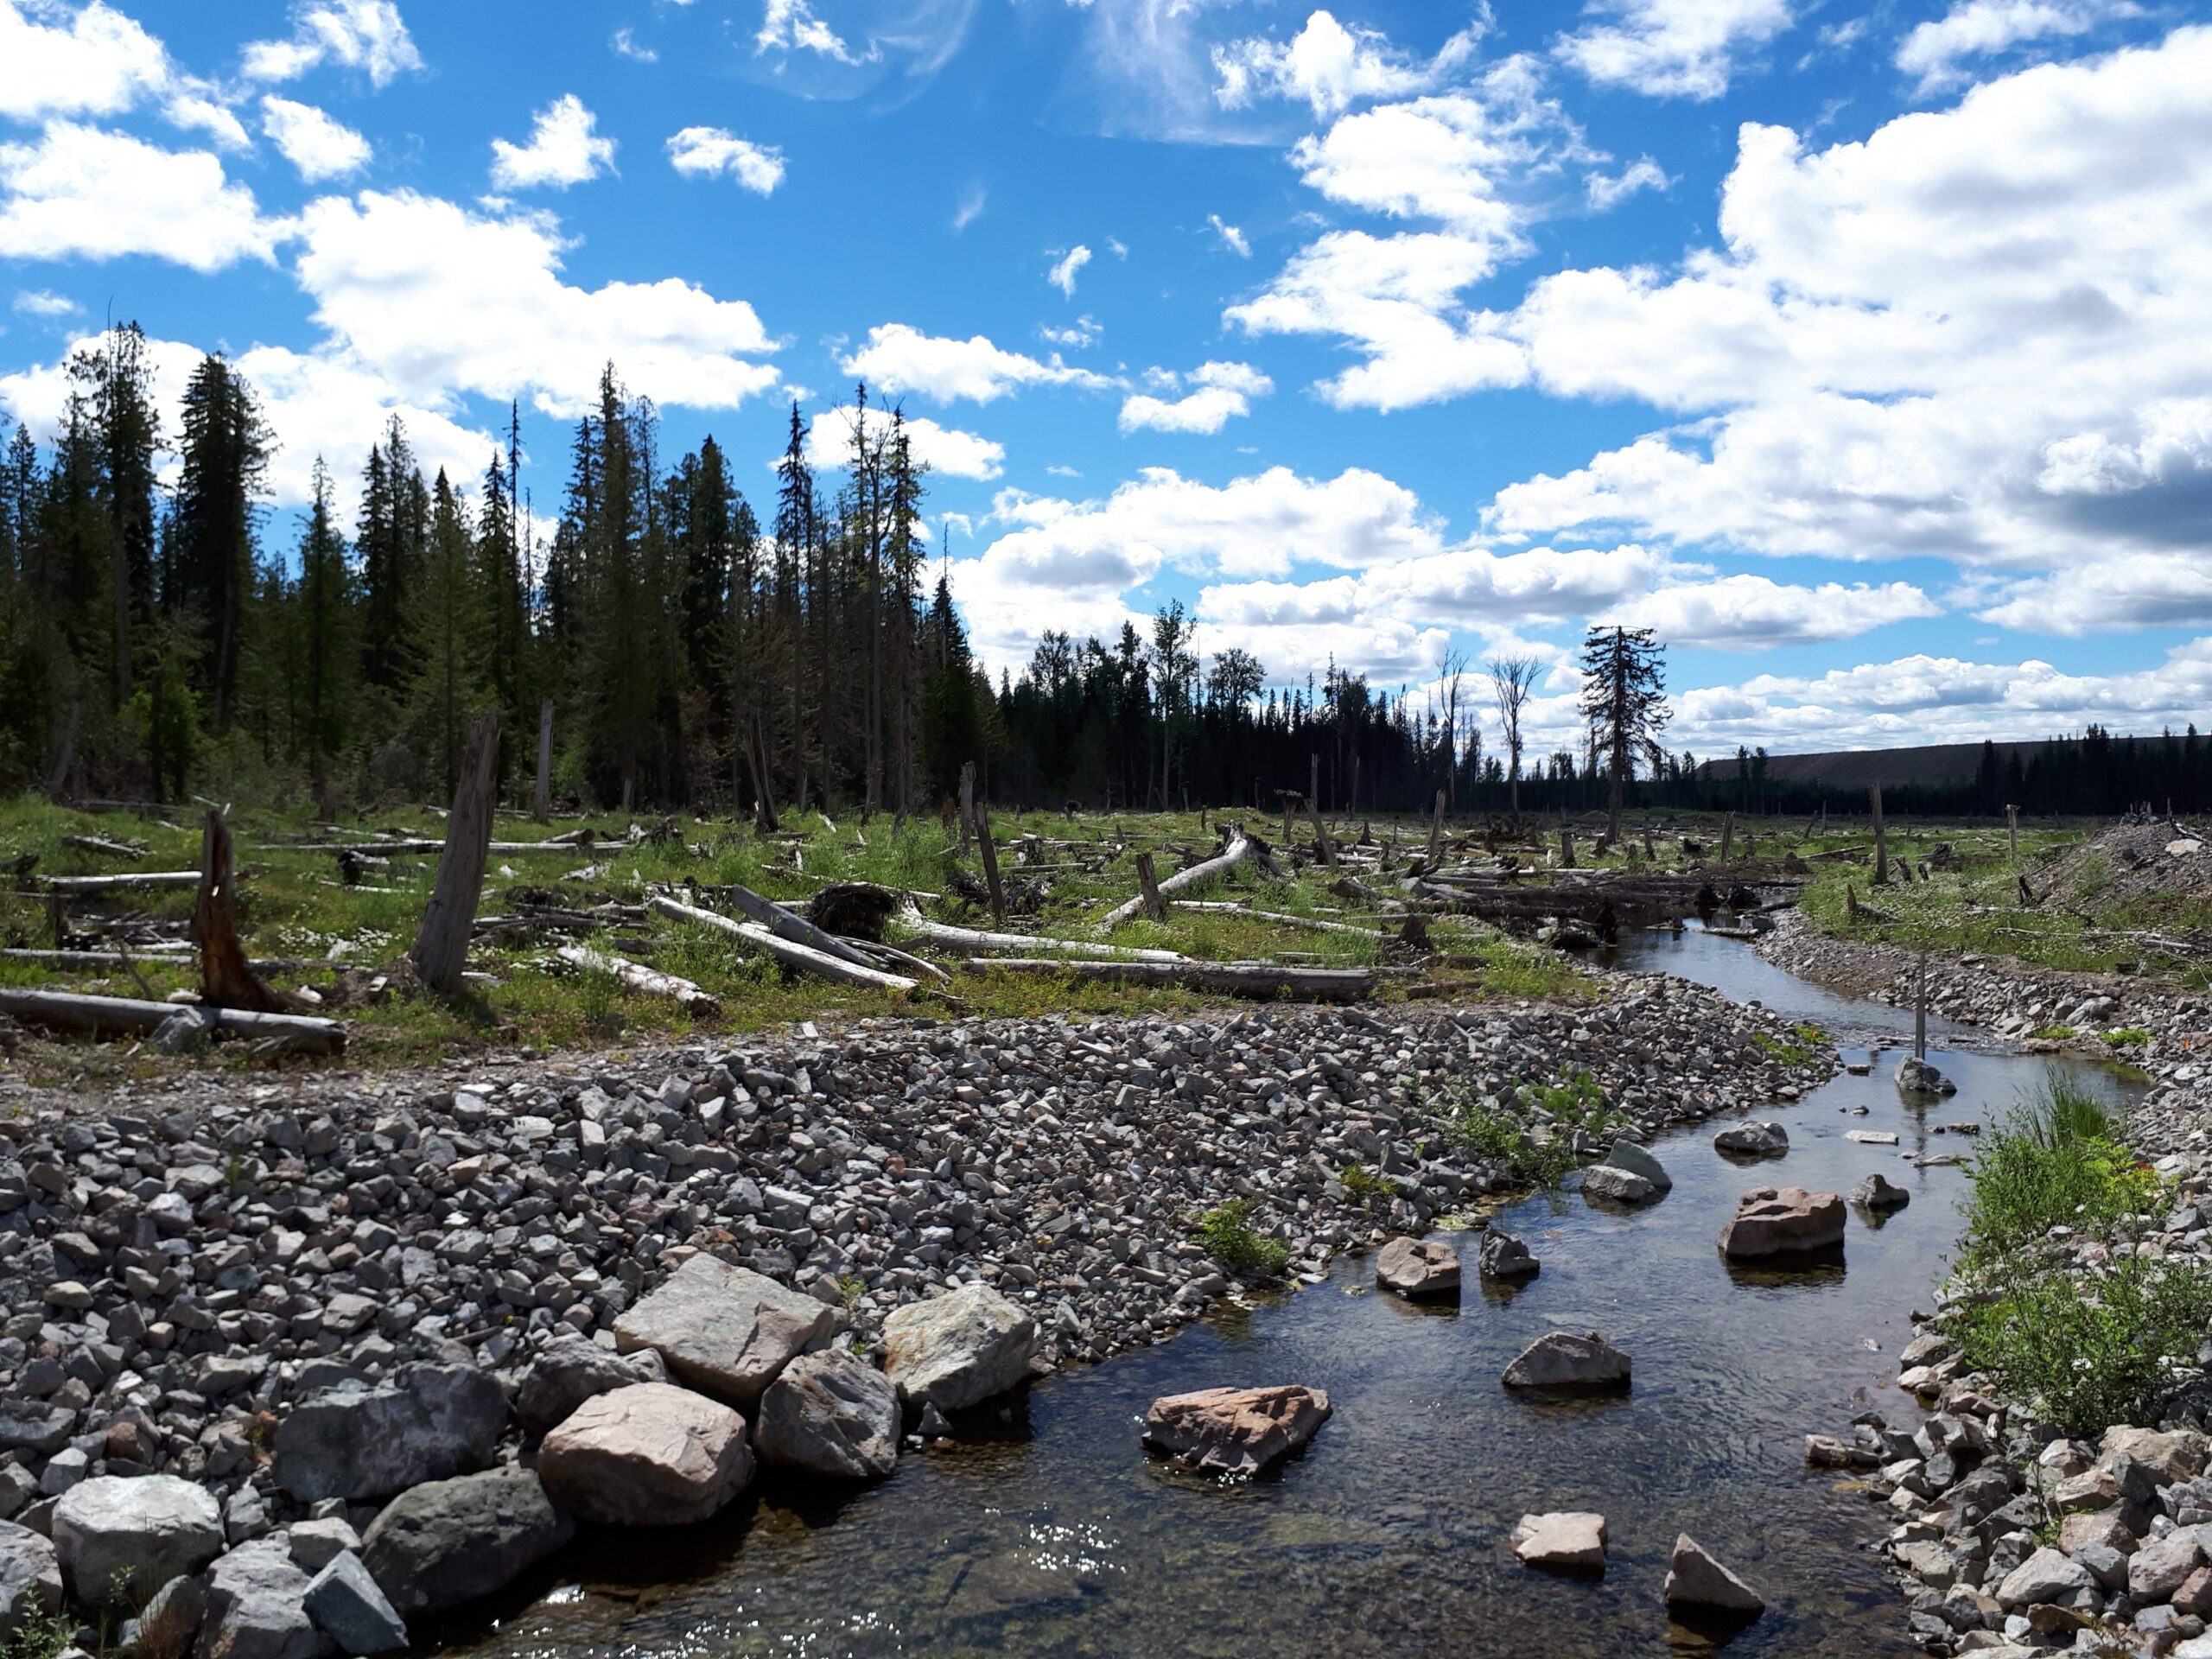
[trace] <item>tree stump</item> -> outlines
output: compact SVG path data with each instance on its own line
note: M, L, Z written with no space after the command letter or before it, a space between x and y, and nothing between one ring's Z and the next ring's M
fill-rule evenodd
M489 849L493 820L498 720L488 713L474 722L467 737L458 784L435 884L410 957L424 985L439 995L451 995L460 988Z

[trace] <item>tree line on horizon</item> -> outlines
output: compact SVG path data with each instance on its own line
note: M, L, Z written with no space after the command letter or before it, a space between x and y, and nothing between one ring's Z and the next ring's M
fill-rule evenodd
M321 457L296 541L270 545L266 475L274 445L253 389L221 354L206 356L190 376L173 434L156 409L143 334L130 323L72 357L65 414L45 451L18 425L0 453L0 789L180 802L194 793L280 802L307 791L321 812L451 797L468 724L496 713L505 796L526 800L535 778L541 709L552 706L552 792L585 807L747 812L759 807L934 813L972 761L986 798L1017 806L1279 808L1281 791L1313 792L1325 811L1505 813L1665 806L1802 811L1847 792L1768 785L1763 754L1740 751L1734 770L1664 749L1663 646L1645 630L1593 626L1583 645L1580 743L1540 752L1522 729L1542 664L1524 656L1477 665L1452 649L1420 693L1389 692L1338 666L1287 686L1242 648L1201 655L1196 620L1174 600L1106 640L1044 630L1023 672L992 678L975 659L944 575L930 583L922 518L928 480L901 413L857 388L838 480L821 476L798 405L791 408L772 499L755 510L715 438L664 465L652 401L628 393L612 364L569 435L569 480L556 512L542 521L522 488L519 410L471 489L439 471L427 479L396 416L367 445L354 523L342 526ZM2212 756L2191 732L2149 754L2097 731L1967 787L1899 792L1895 811L2112 810L2168 792L2189 810L2212 804Z

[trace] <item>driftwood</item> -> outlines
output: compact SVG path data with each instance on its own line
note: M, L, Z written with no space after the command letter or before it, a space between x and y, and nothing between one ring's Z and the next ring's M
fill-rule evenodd
M144 858L148 850L144 846L118 842L99 837L69 834L60 837L60 845L77 850L133 861Z
M1361 968L1296 967L1265 963L1149 963L977 957L964 963L969 970L1042 974L1113 983L1185 988L1240 996L1270 998L1285 995L1305 1001L1361 1000L1371 995L1379 977L1375 970Z
M1255 855L1255 844L1236 826L1226 826L1230 833L1227 844L1220 854L1161 880L1157 884L1157 894L1164 899L1191 890L1229 872L1238 863ZM1145 910L1146 896L1141 893L1116 908L1102 918L1102 925L1109 930L1130 920Z
M673 919L700 923L726 933L746 949L772 957L781 964L839 982L872 988L911 991L918 982L909 976L893 974L778 936L760 922L744 923L664 897L655 897L650 902L651 909Z
M1013 953L1044 957L1056 957L1177 964L1187 959L1173 950L1121 946L1093 942L973 930L934 922L911 908L899 918L903 925L921 942L945 949L978 954Z
M142 1035L151 1033L166 1020L194 1006L46 990L24 990L0 988L0 1013L25 1022L62 1030ZM227 1031L249 1039L282 1039L283 1046L306 1052L334 1055L344 1052L345 1029L335 1020L315 1016L235 1010L203 1009L213 1030Z
M251 968L236 933L231 837L220 810L210 807L204 823L201 876L189 934L200 956L201 1005L211 1007L280 1013L297 1011L299 1001L264 984Z
M1176 900L1173 906L1177 909L1245 915L1258 919L1316 931L1378 939L1384 936L1380 930L1316 918L1264 910L1221 901Z
M143 872L73 876L50 876L42 879L47 890L60 893L86 895L111 892L168 890L198 887L201 873L194 870L174 872Z
M739 885L715 889L716 895L781 938L864 968L872 965L864 952L795 912Z
M410 957L424 985L435 993L450 995L460 988L488 854L495 801L494 766L499 725L495 715L485 715L474 722L467 737L448 830L435 885Z
M73 949L0 948L0 960L21 961L68 972L92 972L128 971L133 964L157 963L173 966L189 960L186 954L169 950L145 950L133 956L118 950L108 951ZM256 973L300 971L324 964L305 958L248 958L247 966Z
M584 946L565 945L555 952L559 959L578 969L608 973L632 991L671 999L691 1013L709 1017L721 1012L720 1001L691 981Z

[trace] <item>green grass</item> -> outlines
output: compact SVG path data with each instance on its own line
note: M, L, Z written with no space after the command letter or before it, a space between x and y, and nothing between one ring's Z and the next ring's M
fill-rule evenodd
M1250 1200L1237 1199L1208 1211L1193 1231L1192 1237L1220 1265L1237 1271L1269 1278L1280 1277L1292 1261L1289 1248L1279 1239L1262 1234L1251 1224L1254 1205Z
M403 994L327 1007L349 1026L351 1058L370 1065L416 1063L502 1045L572 1047L772 1028L799 1020L903 1015L1184 1014L1218 1001L1179 988L1116 986L1063 976L957 972L950 998L925 990L906 998L787 976L714 931L652 918L616 925L593 941L601 949L692 980L721 1000L722 1014L702 1023L671 1001L630 992L602 973L569 970L552 960L558 937L477 944L468 966L493 980L452 1002ZM622 843L619 817L594 817L601 844L551 853L493 855L479 913L509 914L534 891L550 891L562 906L640 905L658 885L743 886L801 907L825 881L851 879L941 895L956 870L979 874L976 854L960 858L936 819L868 822L839 812L833 830L814 812L789 817L795 836L760 837L746 826L679 817L670 838ZM410 944L435 878L437 855L397 855L348 887L331 853L293 839L314 830L302 807L280 810L241 804L229 814L238 858L238 929L249 956L302 960L305 969L269 974L273 983L335 993L340 967L366 976L399 960ZM1162 876L1181 867L1182 849L1211 852L1221 817L1237 818L1272 842L1276 827L1259 814L1031 815L994 817L1002 874L1011 883L1024 876L1023 836L1038 836L1042 865L1103 862L1100 869L1058 870L1040 912L1008 918L1012 929L1095 938L1095 919L1135 889L1134 853L1149 849ZM101 874L125 866L60 845L67 833L140 842L149 850L134 869L191 869L199 862L200 809L180 809L174 817L80 813L32 797L0 799L0 861L37 852L37 875ZM1597 986L1571 963L1464 918L1437 918L1427 993L1467 1001L1591 1000ZM1115 943L1171 949L1201 961L1282 957L1334 967L1375 964L1381 941L1231 912L1175 909L1160 923L1141 919L1116 931ZM1328 893L1334 873L1312 868L1291 880L1268 880L1248 866L1202 898L1381 930L1385 920ZM198 982L190 961L140 960L137 970L60 971L45 964L0 958L0 983L161 997ZM147 1074L182 1065L244 1065L227 1044L190 1061L128 1052L128 1046L39 1042L27 1048L26 1068L37 1077ZM0 946L51 947L52 923L35 879L0 885ZM69 901L71 917L132 915L176 924L190 916L189 890ZM381 809L343 824L340 839L359 841L378 830L442 840L444 819L424 808ZM1374 819L1375 836L1404 860L1425 841L1427 826ZM496 841L534 841L579 821L543 825L510 816L496 823ZM989 918L947 900L925 902L938 918L989 927ZM1377 1000L1402 1000L1411 982L1390 981Z
M2212 1278L2199 1265L2113 1250L2107 1264L2092 1271L2072 1265L2070 1245L2085 1238L2122 1246L2156 1214L2164 1198L2155 1178L2120 1143L2113 1117L2094 1097L2054 1070L1977 1154L1961 1261L1961 1280L1975 1293L1955 1328L1967 1360L2071 1435L2092 1439L2117 1421L2150 1422L2161 1400L2193 1365L2212 1315Z
M1555 1185L1579 1166L1573 1142L1577 1132L1599 1137L1627 1122L1626 1115L1606 1107L1601 1090L1588 1071L1573 1071L1550 1081L1524 1084L1493 1107L1471 1089L1449 1091L1430 1111L1437 1134L1445 1145L1504 1167L1514 1179L1538 1187Z
M2104 1032L2102 1040L2116 1051L2148 1046L2152 1039L2152 1033L2144 1028L2123 1028Z

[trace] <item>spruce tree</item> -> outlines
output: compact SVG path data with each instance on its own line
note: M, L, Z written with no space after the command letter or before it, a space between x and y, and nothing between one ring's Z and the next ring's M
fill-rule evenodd
M198 673L207 695L211 729L218 737L228 730L235 711L246 612L254 577L255 536L271 441L251 389L220 356L210 355L195 370L183 396L179 474L162 596L163 610L172 620L182 617L204 641Z

